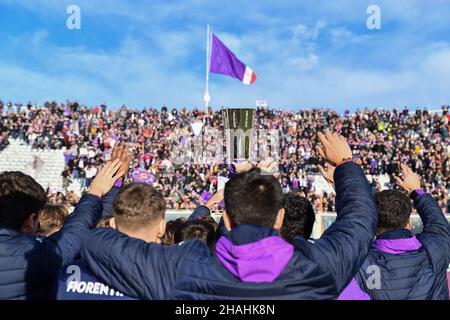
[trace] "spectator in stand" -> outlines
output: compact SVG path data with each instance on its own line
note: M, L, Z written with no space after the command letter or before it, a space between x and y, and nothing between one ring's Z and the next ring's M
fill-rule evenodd
M133 110L124 106L117 110L109 110L105 105L100 108L89 108L76 102L67 101L67 103L45 102L43 106L29 104L25 107L7 102L5 110L1 116L1 122L10 138L20 138L35 148L64 149L71 180L82 179L81 169L86 171L87 166L98 168L109 159L115 140L129 143L134 151L132 169L143 168L155 176L154 186L163 194L170 209L193 209L202 204L200 197L203 190L214 194L217 190L217 175L227 175L227 169L223 162L189 163L173 166L171 155L172 147L178 143L185 151L192 133L191 122L204 122L203 131L214 129L223 132L223 120L220 112L179 109L172 110L149 108ZM362 166L366 174L370 173L391 175L399 172L401 163L407 163L425 180L424 188L438 201L447 201L450 188L450 147L448 106L444 106L440 113L432 113L424 109L413 112L406 108L389 110L379 109L357 109L355 113L346 112L341 115L329 109L300 110L295 112L257 108L255 112L255 129L277 130L280 138L279 159L280 180L285 191L299 191L318 208L322 207L324 195L321 190L315 190L313 182L317 164L325 165L313 147L317 142L316 133L321 130L336 130L346 137L355 154L355 161ZM328 196L327 207L334 207L334 200ZM393 188L396 182L392 180L383 188ZM205 148L216 145L205 140ZM88 183L79 182L88 189ZM91 179L96 173L90 173Z
M85 183L87 188L89 188L90 185L92 180L95 176L97 172L97 170L90 162L86 168L85 173L86 179L86 183Z

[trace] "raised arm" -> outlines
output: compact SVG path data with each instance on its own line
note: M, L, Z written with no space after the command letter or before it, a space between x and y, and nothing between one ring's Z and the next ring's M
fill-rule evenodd
M224 197L224 189L221 189L208 201L206 205L202 205L197 207L191 214L188 218L188 220L192 220L198 218L202 216L210 216L211 214L211 209L216 205L222 201L223 201ZM221 218L217 229L217 233L219 236L224 234L228 232L227 231L224 223L223 218Z
M209 216L211 215L210 208L209 208L205 205L201 205L197 207L196 208L193 212L192 212L188 218L188 220L193 220L199 218L203 216Z
M351 150L344 138L336 134L326 133L326 135L319 133L323 148L317 150L331 166L336 167L333 178L336 190L337 200L336 204L337 214L336 221L324 233L321 238L313 243L297 238L293 240L298 244L298 248L332 275L335 280L337 292L341 291L349 282L364 260L374 236L377 222L377 209L366 178L362 169L351 160L352 156Z
M396 177L397 184L403 188L410 196L413 200L414 205L423 223L423 230L421 234L417 235L420 241L431 241L436 244L436 250L443 250L443 254L446 256L447 262L450 262L450 227L441 209L436 201L431 196L421 189L420 182L420 177L415 173L406 165L402 163L402 177Z
M122 184L128 173L130 164L132 158L132 154L127 144L118 142L114 146L111 156L111 162L119 159L122 163L119 170L123 172L123 176L118 179L115 183L113 188L106 194L102 197L103 209L103 216L112 214L112 210L113 202L119 191Z
M121 176L123 172L118 171L121 163L119 160L108 164L102 169L94 180L89 193L83 196L77 205L74 212L69 216L61 230L42 241L44 251L47 243L50 251L53 246L49 243L56 243L59 248L59 253L62 265L66 264L75 258L79 253L82 241L87 234L89 230L95 226L102 213L102 196L108 192L117 179Z
M198 218L202 216L210 216L212 208L213 208L224 199L224 189L220 189L222 190L217 191L208 201L205 205L201 205L196 208L191 214L188 218L188 220L192 220Z
M448 264L450 262L450 226L437 202L428 194L416 194L414 201L414 205L421 218L423 225L423 229L422 233L418 235L419 240L423 240L425 236L436 244L436 247L443 251L443 255L445 255Z

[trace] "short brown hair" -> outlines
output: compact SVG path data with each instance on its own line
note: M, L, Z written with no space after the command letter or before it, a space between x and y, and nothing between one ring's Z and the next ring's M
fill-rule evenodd
M180 225L178 227L175 231L174 236L174 243L180 243L184 241L194 240L195 239L200 240L207 244L211 251L213 249L215 244L216 236L215 230L213 224L203 220L196 219L186 221Z
M40 213L39 218L39 223L40 227L37 235L49 237L53 232L54 233L56 229L60 229L63 225L69 214L69 213L66 207L62 205L47 204Z
M18 171L6 171L1 173L0 174L0 224L20 230L20 229L25 221L31 214L35 213L37 214L44 206L47 201L47 196L45 190L30 176Z
M142 183L131 183L121 188L113 203L113 215L118 226L120 225L130 229L135 229L139 227L143 224L147 224L161 218L165 217L166 204L161 194L152 186Z

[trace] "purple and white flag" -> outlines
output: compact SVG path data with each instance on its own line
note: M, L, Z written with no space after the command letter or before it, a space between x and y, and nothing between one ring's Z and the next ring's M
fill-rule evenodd
M236 57L234 53L229 50L213 33L212 35L211 55L210 68L210 72L229 76L235 78L248 85L253 84L256 80L256 73L250 68L243 63Z

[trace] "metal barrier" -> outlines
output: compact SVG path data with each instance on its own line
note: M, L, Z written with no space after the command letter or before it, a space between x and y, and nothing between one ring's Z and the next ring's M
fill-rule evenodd
M336 213L328 212L319 213L316 213L316 220L313 229L311 238L316 239L320 238L324 231L335 221L336 217ZM192 210L166 210L166 219L167 221L176 219L182 217L187 218L192 212ZM413 234L420 233L423 228L422 222L418 214L414 214L410 217L412 226L411 230ZM212 215L215 220L219 222L221 216L221 212L213 212ZM449 273L448 275L449 289L450 287L450 265L447 271ZM446 214L445 217L450 224L450 214Z
M320 238L324 231L335 221L336 217L336 213L328 212L317 212L316 215L316 221L314 225L312 234L311 238L316 239ZM193 210L166 210L166 219L167 221L176 219L182 217L186 218L191 214ZM415 234L421 232L423 227L419 215L413 214L411 217L411 223L412 227L411 231ZM222 214L218 211L212 213L213 218L217 221L219 221ZM450 214L446 214L446 219L450 222Z
M313 230L312 238L317 239L321 236L324 231L335 221L336 217L336 213L327 212L322 213L316 213L316 221ZM413 234L421 233L423 228L422 222L418 214L413 214L410 219L412 227L411 230ZM450 224L450 215L446 213L445 217Z

